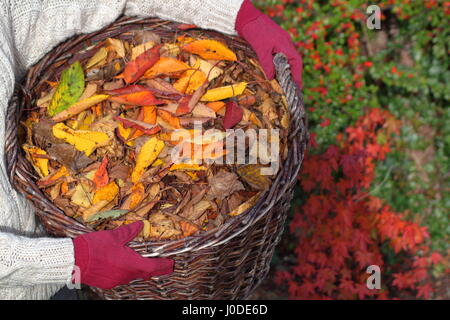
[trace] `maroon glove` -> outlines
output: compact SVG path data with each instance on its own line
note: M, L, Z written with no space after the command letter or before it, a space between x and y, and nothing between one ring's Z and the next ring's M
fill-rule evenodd
M135 238L143 228L143 222L139 221L128 225L120 227L114 230L94 232L79 236L73 240L75 255L75 265L80 268L81 276L81 282L87 285L104 289L109 289L119 285L127 284L133 280L138 279L147 279L153 276L168 274L173 272L174 261L166 258L144 258L126 245L129 242Z
M301 89L302 83L302 59L293 44L290 35L267 16L255 8L250 0L244 0L237 17L235 25L235 29L241 37L248 41L257 54L260 62L268 78L273 79L275 75L275 71L273 61L273 54L281 52L287 56L290 64L293 77Z

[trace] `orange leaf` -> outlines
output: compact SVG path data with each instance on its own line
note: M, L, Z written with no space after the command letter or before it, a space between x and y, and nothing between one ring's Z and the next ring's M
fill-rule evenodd
M145 193L145 189L142 183L136 183L131 189L132 192L130 196L130 200L129 209L133 209L134 208L141 202L143 198Z
M160 56L159 51L162 45L158 45L148 50L137 56L135 60L128 63L125 67L123 74L126 84L130 83L135 82L150 68L159 60Z
M157 112L158 117L159 117L164 121L174 128L176 129L180 129L182 128L179 118L178 118L167 111L158 109Z
M157 115L156 112L156 106L144 106L144 107L140 109L140 112L138 116L138 120L152 125L156 124ZM133 140L143 135L144 133L143 131L137 130L132 135L132 136L126 139L129 141Z
M206 104L207 106L216 112L217 112L221 109L226 105L225 102L221 101L216 101L218 102L211 102Z
M93 113L94 111L95 116L99 118L102 117L102 106L101 104L97 104L92 107Z
M57 183L62 178L69 175L69 173L65 167L61 167L61 168L56 171L56 172L36 182L39 187L45 187L50 186Z
M199 40L192 42L182 46L182 49L188 52L198 55L204 59L209 60L223 60L236 61L237 59L235 53L231 51L228 47L220 42L213 40Z
M156 120L157 116L156 111L156 106L145 106L142 108L143 116L143 121L150 124L156 124Z
M172 85L175 89L183 93L192 94L199 88L207 81L207 77L202 71L198 70L194 70L190 69L183 73L180 79L179 79Z
M46 80L45 82L53 88L57 86L58 84L58 82L48 81Z
M94 175L93 181L96 187L96 189L100 188L108 184L109 182L109 178L107 170L108 158L105 156L100 166Z
M104 186L96 191L93 198L93 204L97 204L101 201L106 201L106 203L110 202L111 201L116 197L119 192L119 188L117 184L113 181Z
M61 185L61 193L62 195L66 194L69 190L69 188L68 183L64 181Z
M182 35L177 37L177 41L184 44L190 43L195 41L195 39L191 37L189 37L185 35Z
M184 237L187 237L193 234L199 230L197 226L193 224L186 221L180 221L179 223Z
M153 78L163 74L167 74L169 75L173 74L177 74L185 71L191 67L187 64L177 59L169 57L161 57L155 64L155 65L145 72L144 77L149 78Z

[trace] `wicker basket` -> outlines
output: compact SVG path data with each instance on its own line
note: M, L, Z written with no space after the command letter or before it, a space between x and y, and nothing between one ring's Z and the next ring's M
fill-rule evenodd
M308 140L306 119L301 92L292 80L287 59L279 53L274 59L278 80L286 95L291 116L291 131L289 135L289 153L270 189L263 194L255 205L244 213L229 220L217 230L175 241L147 242L132 242L129 246L145 257L168 257L175 260L175 271L171 275L136 281L110 290L93 289L97 294L106 299L244 299L250 295L268 273L274 249L280 239L293 194L293 189L303 158ZM143 28L153 31L163 37L173 37L174 32L179 32L175 23L154 18L140 19L122 17L111 25L97 32L86 35L77 36L63 43L54 49L37 64L30 69L20 88L17 88L9 106L6 122L6 161L10 180L14 187L33 202L39 219L50 234L61 237L74 237L92 230L66 215L48 200L36 185L33 169L22 153L18 139L18 125L23 113L31 108L36 97L36 92L40 92L46 80L54 80L68 64L85 58L79 51L109 37L127 38L127 31ZM244 49L247 55L256 56L245 41L239 38L225 36L214 31L204 31L204 33L223 40L231 49Z

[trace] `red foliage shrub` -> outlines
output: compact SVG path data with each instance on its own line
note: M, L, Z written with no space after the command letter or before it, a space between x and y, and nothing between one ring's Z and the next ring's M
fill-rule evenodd
M370 195L370 189L380 187L372 185L376 161L383 160L390 150L389 139L392 133L398 134L398 122L388 111L374 108L358 120L355 125L346 129L346 134L337 136L336 145L332 145L322 154L307 154L299 180L305 195L305 203L296 212L290 226L290 230L298 239L295 254L298 263L285 271L277 271L276 284L287 283L290 299L321 299L325 298L348 299L378 298L383 299L392 297L391 292L402 290L419 297L428 298L433 290L427 282L429 275L429 265L440 262L441 256L436 253L431 253L423 241L429 237L426 228L405 220L401 214L394 211L380 199ZM365 272L370 265L377 265L381 268L382 290L369 290L366 283L369 274ZM382 246L388 246L395 253L396 263L387 265L385 255L382 250ZM311 147L315 145L314 138Z

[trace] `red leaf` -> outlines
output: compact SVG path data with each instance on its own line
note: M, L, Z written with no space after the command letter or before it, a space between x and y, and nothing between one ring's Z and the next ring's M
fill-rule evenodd
M150 91L150 89L144 86L140 85L130 85L125 87L113 90L108 90L103 92L106 93L106 94L115 96L120 95L124 95L128 94L133 93L144 91Z
M178 107L176 111L176 115L183 115L188 113L191 111L189 105L190 99L191 101L191 96L184 96L180 101Z
M422 297L425 299L429 299L431 294L432 292L433 294L433 289L431 285L428 283L427 283L423 285L418 287L417 293L417 297L419 298Z
M226 106L226 110L223 123L224 123L224 127L225 129L229 129L233 127L241 121L243 116L243 111L237 103L233 101L229 101Z
M154 134L160 131L161 128L157 125L152 125L142 121L136 120L126 119L115 115L114 119L121 122L125 129L126 129L131 127L143 132L145 134L149 135Z
M205 83L196 90L192 95L183 97L180 102L177 111L176 109L176 114L179 115L185 114L191 112L197 104L202 96L203 96L210 82L206 81L205 82Z
M160 56L159 50L162 46L162 44L154 47L148 50L139 55L135 60L128 63L125 67L124 74L123 72L125 83L132 83L136 81L150 68L159 60Z
M135 92L116 96L109 97L108 99L111 101L127 105L140 106L157 105L164 104L164 102L155 98L153 94L149 91L137 91L139 92Z
M433 264L437 264L441 261L442 261L443 258L441 254L437 252L433 252L430 256L430 260Z
M94 176L93 181L96 187L96 189L98 189L108 184L109 182L109 177L107 171L108 158L105 156L103 159L101 164L97 171L96 171Z

